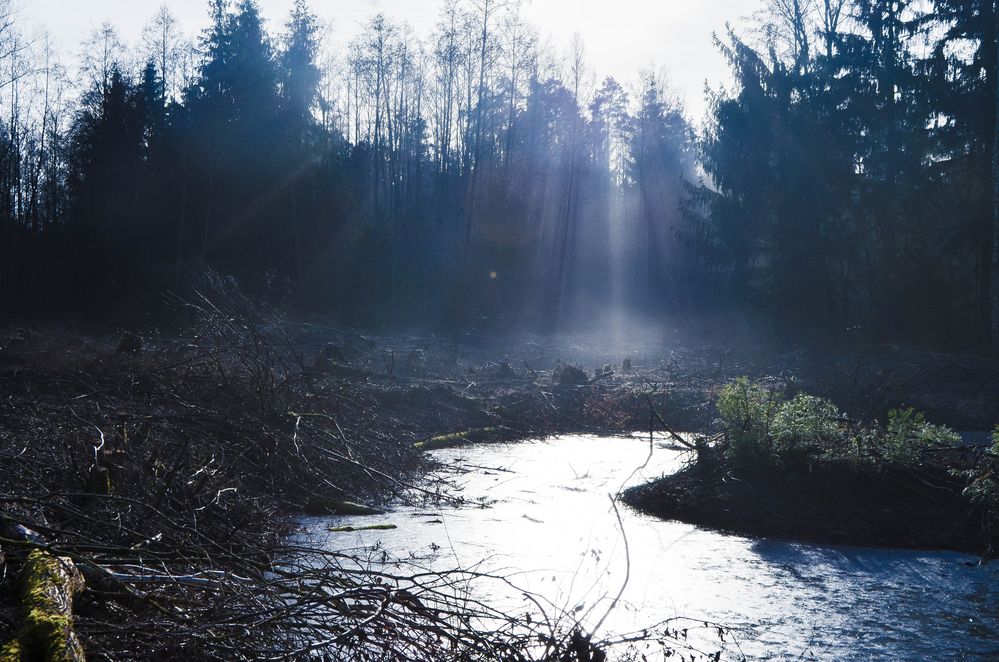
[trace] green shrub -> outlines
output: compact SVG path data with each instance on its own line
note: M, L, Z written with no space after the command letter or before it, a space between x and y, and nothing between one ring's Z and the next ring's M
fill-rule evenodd
M960 443L960 436L948 427L931 424L926 421L924 414L912 408L901 410L893 410L889 412L888 422L882 440L880 451L886 461L901 464L917 464L922 460L925 452L933 448L954 447Z
M717 406L728 442L727 448L728 458L737 463L746 463L762 460L771 455L772 447L770 436L770 429L780 401L779 396L772 390L742 377L724 386L719 395Z
M913 466L923 461L928 449L953 447L959 443L960 437L949 428L928 423L922 413L910 408L890 412L887 426L850 429L844 423L845 417L830 400L801 393L788 401L776 390L744 377L724 385L719 395L717 406L727 441L726 451L729 461L744 466L762 463L788 465L820 459L829 460L844 459L875 464L883 462ZM996 432L995 456L999 458L999 431Z
M781 455L791 453L798 455L827 454L838 451L845 436L841 422L842 416L837 407L829 400L805 394L800 394L791 400L780 405L772 424L772 434L777 452Z
M998 424L992 435L993 443L990 449L985 452L975 468L961 474L969 481L964 493L970 500L983 506L988 510L991 520L994 521L999 513L999 484L997 480L999 476L999 426Z

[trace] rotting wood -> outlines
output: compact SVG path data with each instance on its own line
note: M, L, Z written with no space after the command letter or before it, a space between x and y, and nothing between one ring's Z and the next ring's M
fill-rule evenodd
M73 598L84 589L85 583L82 575L69 558L58 558L42 550L34 550L28 556L22 570L22 605L26 619L17 638L0 649L0 662L82 662L86 659L83 647L75 630L72 611Z

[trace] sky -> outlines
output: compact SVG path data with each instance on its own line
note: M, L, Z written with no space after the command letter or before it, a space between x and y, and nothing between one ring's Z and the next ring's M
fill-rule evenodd
M636 81L638 71L651 69L665 71L676 94L684 101L689 117L699 122L705 113L704 86L706 81L715 86L728 80L727 66L710 39L713 32L724 32L726 21L737 27L760 5L760 0L529 0L524 12L556 49L566 49L575 31L582 36L589 65L598 77L613 76L625 84ZM137 43L143 26L164 0L18 0L21 20L31 35L45 29L67 57L76 55L83 37L106 20L116 24L127 41ZM440 0L312 0L313 10L332 25L333 39L346 42L368 16L380 11L411 24L420 34L428 34L436 22ZM168 5L188 33L198 33L207 23L207 0L167 0ZM283 26L293 0L257 0L272 29Z

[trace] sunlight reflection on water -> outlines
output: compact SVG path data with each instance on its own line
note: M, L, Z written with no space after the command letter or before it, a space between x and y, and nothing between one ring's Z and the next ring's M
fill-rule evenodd
M415 564L437 570L472 567L510 577L518 587L542 597L554 611L568 611L592 625L600 620L622 585L630 557L630 577L621 602L605 621L602 634L637 631L676 616L721 623L733 629L738 645L729 646L724 659L744 655L764 659L995 659L999 654L999 566L974 567L972 557L946 552L917 552L821 546L725 535L677 522L657 521L620 505L619 511L631 554L625 555L625 544L610 497L649 456L649 438L603 438L572 436L541 442L478 446L434 452L444 466L460 468L444 476L461 487L468 506L400 507L383 518L302 518L307 538L336 550L372 547L398 558L412 557ZM664 448L664 439L655 440L650 464L628 482L635 485L679 469L684 454ZM485 584L476 588L480 597L515 611L529 609L523 596L503 585ZM364 525L383 521L398 525L397 530L329 533L330 526Z

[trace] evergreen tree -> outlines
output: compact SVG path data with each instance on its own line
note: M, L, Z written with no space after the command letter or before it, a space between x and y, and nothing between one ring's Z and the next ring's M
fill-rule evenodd
M77 121L73 142L71 191L73 216L80 235L78 268L84 271L78 283L87 287L109 287L118 296L137 284L130 281L139 273L149 229L141 202L141 193L145 167L144 161L145 111L141 93L114 64L111 68L106 85L101 78L84 96L84 107Z
M315 124L314 114L321 75L317 62L319 50L318 36L319 32L318 20L308 7L307 0L296 0L287 29L284 47L280 56L282 109L286 115L285 121L301 130Z

